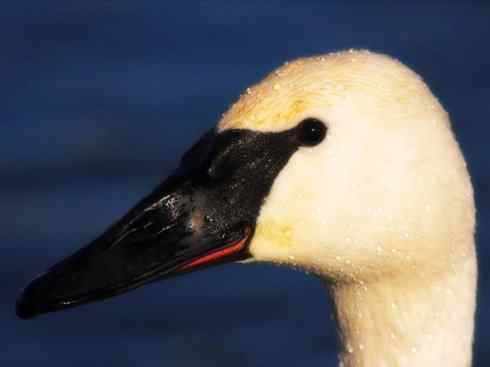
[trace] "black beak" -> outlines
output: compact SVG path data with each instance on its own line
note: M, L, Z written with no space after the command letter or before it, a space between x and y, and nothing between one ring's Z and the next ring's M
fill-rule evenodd
M297 148L295 131L279 133L259 133L243 130L233 130L218 134L214 130L208 133L186 153L178 170L98 239L54 266L29 284L18 299L16 307L17 316L25 320L43 313L55 311L114 296L154 281L178 275L212 265L248 258L248 247L254 232L256 218L276 176Z
M151 195L137 206L96 241L54 266L29 284L17 302L17 314L20 318L27 319L42 313L54 311L117 295L153 281L185 273L211 265L246 258L246 246L253 230L250 224L243 222L228 226L222 230L214 225L205 209L199 208L196 192L185 187L190 185L185 179L172 177Z

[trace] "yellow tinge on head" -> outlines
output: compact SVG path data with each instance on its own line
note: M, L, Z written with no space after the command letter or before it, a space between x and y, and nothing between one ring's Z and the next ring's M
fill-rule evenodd
M317 109L325 109L354 94L371 95L386 101L386 106L394 102L399 106L405 104L405 113L410 113L412 104L420 102L418 98L425 98L419 95L424 84L417 75L397 61L389 57L367 51L350 50L321 56L299 59L281 66L256 85L247 89L224 115L218 126L218 130L233 129L248 129L260 131L281 131L295 126L308 113Z

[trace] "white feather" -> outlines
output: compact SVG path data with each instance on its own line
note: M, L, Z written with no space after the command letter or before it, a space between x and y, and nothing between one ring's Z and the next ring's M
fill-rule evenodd
M334 300L343 346L340 363L345 367L424 366L468 367L471 362L477 272L474 245L475 213L472 188L463 157L452 132L447 114L420 77L399 62L383 55L353 50L295 61L281 67L256 86L250 88L224 116L219 129L245 128L263 131L280 131L293 127L306 117L316 117L328 123L328 136L321 145L311 148L301 148L290 160L278 177L261 211L255 236L249 248L255 259L307 269L321 276Z

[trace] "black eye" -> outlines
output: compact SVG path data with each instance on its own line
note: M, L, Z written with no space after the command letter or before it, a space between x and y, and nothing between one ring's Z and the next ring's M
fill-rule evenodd
M314 146L322 142L326 136L327 128L325 124L321 121L315 118L307 118L301 122L298 126L298 131L297 135L299 140L302 145L307 146Z

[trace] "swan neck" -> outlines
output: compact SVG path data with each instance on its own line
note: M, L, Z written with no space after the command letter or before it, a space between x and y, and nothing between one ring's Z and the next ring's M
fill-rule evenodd
M370 283L364 282L330 285L329 290L333 297L342 346L339 366L346 367L423 367L428 366L471 367L476 290L476 260L474 254L457 264L451 264L446 272L441 274L411 274Z

